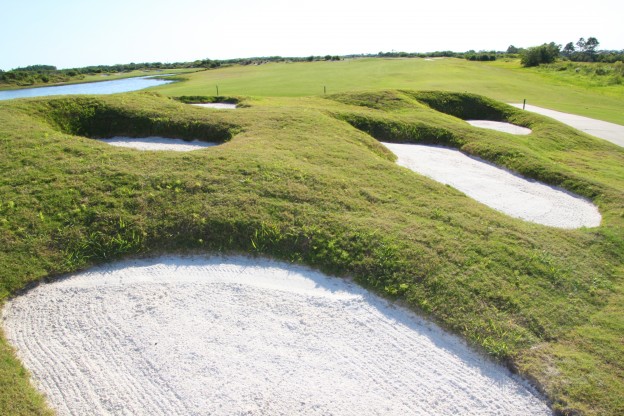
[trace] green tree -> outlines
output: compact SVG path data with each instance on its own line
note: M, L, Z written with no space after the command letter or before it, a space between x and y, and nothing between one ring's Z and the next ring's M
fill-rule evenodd
M591 62L596 60L596 50L599 45L599 41L594 37L590 37L586 40L581 37L576 44L578 47L578 52L573 55L573 60L578 61L587 61Z
M563 49L563 54L568 57L570 57L575 51L575 47L573 43L574 42L568 42Z
M599 45L599 41L594 37L589 37L586 42L585 47L585 51L591 55L595 54L596 50L596 49Z
M511 54L515 54L519 53L519 49L513 45L510 45L507 49L506 53Z

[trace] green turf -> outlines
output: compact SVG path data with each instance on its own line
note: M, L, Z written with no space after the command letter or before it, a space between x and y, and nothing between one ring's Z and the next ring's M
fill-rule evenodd
M534 114L471 95L395 90L338 94L319 97L242 99L240 110L220 111L194 107L146 92L111 96L43 98L0 102L0 301L33 282L124 257L162 253L251 253L306 264L340 276L351 276L372 290L403 302L539 383L558 411L580 411L589 415L622 414L624 297L622 274L624 243L624 150ZM597 229L561 230L520 221L488 208L455 190L395 165L395 157L375 139L451 145L515 171L591 198L600 208L604 222ZM2 340L0 346L0 414L28 414L33 408L45 411L37 393L25 384L26 374ZM223 145L190 153L137 151L109 146L89 138L114 135L154 135L222 141ZM474 128L449 114L466 115L475 108L487 116L533 128L531 136L516 136Z
M624 101L624 85L596 87L580 78L576 79L557 71L544 72L533 69L521 68L518 62L476 62L453 58L435 60L415 59L391 59L370 58L338 61L324 61L308 63L273 63L261 65L236 66L200 72L183 76L188 81L159 87L157 91L170 96L195 95L216 95L217 84L221 95L264 96L280 96L289 97L322 95L325 89L330 94L351 91L390 89L415 89L456 91L480 94L505 102L522 103L525 98L530 104L600 119L624 125L624 113L621 108Z

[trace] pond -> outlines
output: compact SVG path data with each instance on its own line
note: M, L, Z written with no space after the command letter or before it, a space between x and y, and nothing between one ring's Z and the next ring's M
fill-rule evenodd
M17 98L22 98L57 95L94 94L110 94L134 91L166 84L173 82L172 80L159 79L154 76L145 76L141 77L136 77L106 81L85 83L55 86L30 88L14 90L8 90L0 91L0 100L5 100ZM158 75L159 77L165 75Z

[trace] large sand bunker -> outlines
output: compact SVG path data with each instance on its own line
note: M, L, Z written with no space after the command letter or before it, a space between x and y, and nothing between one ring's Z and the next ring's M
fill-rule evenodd
M484 162L467 156L456 150L430 146L407 144L382 143L397 155L399 164L442 183L450 185L476 200L513 217L545 225L562 228L596 227L600 225L601 216L596 206L584 199L547 185L526 179Z
M101 139L99 140L113 146L133 148L134 149L148 151L190 151L197 150L208 147L216 146L218 143L211 142L207 142L196 140L192 141L188 141L180 139L159 137L154 136L143 138L136 138L118 136L106 139Z
M300 267L264 260L241 258L165 257L151 260L129 261L99 268L35 288L7 303L2 313L6 335L58 414L207 415L297 415L374 415L547 415L551 411L526 385L502 367L491 362L467 348L463 342L405 310L393 306L353 284Z

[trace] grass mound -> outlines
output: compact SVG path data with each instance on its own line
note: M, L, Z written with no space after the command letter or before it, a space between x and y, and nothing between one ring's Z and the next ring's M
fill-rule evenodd
M48 101L42 110L43 117L54 125L59 131L69 134L98 138L116 136L142 137L151 136L162 136L193 140L211 141L220 143L230 140L237 131L237 126L224 122L215 123L208 119L185 113L177 106L172 105L158 111L148 108L130 111L124 107L111 102L103 102L96 99L83 97L74 99L61 99Z
M475 94L427 91L419 91L417 92L408 92L409 95L433 109L440 112L465 120L475 119L497 121L509 121L509 117L516 112L512 110L509 106L486 97L480 96Z
M235 97L210 96L195 95L193 96L185 96L175 97L175 99L181 102L186 104L205 103L220 103L237 104L241 103L241 100Z
M0 301L35 282L122 257L173 252L246 252L309 265L331 274L351 276L370 289L400 301L467 339L472 344L538 382L559 411L579 410L591 415L624 413L620 392L624 389L621 335L624 312L622 269L624 246L624 152L617 146L593 138L542 117L496 104L510 121L533 128L531 137L477 130L454 116L432 109L426 102L443 101L452 95L431 92L388 91L315 98L247 99L244 111L212 112L148 93L95 97L45 98L0 102ZM560 230L515 220L479 204L459 192L395 165L393 156L376 138L448 144L511 170L587 196L599 205L604 223L596 229ZM0 413L27 414L31 408L43 409L39 396L24 384L27 376L6 347L0 350ZM129 152L87 138L112 135L157 135L214 141L219 136L225 145L194 152Z

